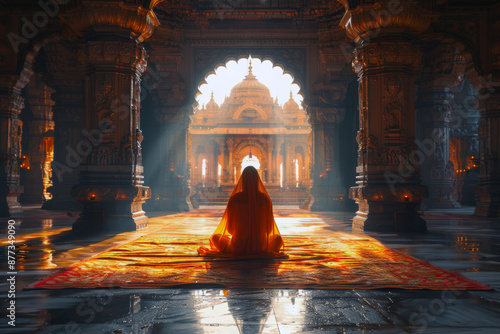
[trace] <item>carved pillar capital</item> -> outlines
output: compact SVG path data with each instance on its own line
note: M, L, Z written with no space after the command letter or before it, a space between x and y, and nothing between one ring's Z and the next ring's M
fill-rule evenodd
M169 122L173 121L190 123L190 115L193 115L194 110L191 106L184 104L187 96L187 87L186 83L179 73L174 71L160 71L154 79L155 83L151 91L158 99L158 107L164 115L162 118L164 122Z
M350 40L343 28L335 24L336 20L329 19L320 23L320 27L318 31L320 50L320 59L325 69L329 72L334 72L338 73L345 69L351 62L350 56L352 45Z
M331 72L327 72L320 76L312 85L312 89L310 101L308 102L308 106L314 107L331 108L343 108L347 93L348 84L355 79L354 75L350 76L340 75L337 73Z
M78 57L80 63L85 65L88 67L106 67L130 69L130 70L135 71L138 76L141 76L146 69L147 61L147 54L145 50L140 44L128 41L88 41L80 50Z
M152 9L145 8L140 5L134 4L127 4L121 1L96 1L82 1L80 5L60 15L59 16L75 34L80 34L86 30L93 28L96 30L109 28L110 27L115 28L117 32L121 30L125 32L131 37L141 42L151 36L154 30L159 24L158 20Z
M234 138L233 136L228 136L230 137L227 137L226 141L228 148L230 151L231 152L233 150L234 146L235 143Z
M419 32L424 32L437 17L427 10L423 9L417 1L400 1L380 0L372 4L363 4L347 11L339 24L346 30L347 35L357 43L365 42L382 34L399 34L407 30Z
M164 123L177 123L182 124L189 125L190 121L191 121L189 116L184 107L166 106L162 106L158 111L158 117L157 119Z
M410 72L413 72L415 67L421 63L421 59L422 53L420 48L411 42L407 41L380 41L367 44L356 48L353 53L353 67L358 76L361 75L370 70L374 71L391 67L395 69L405 69Z
M460 53L456 46L448 44L439 44L430 50L426 50L423 60L424 66L422 79L420 87L421 91L432 90L450 90L452 91L461 90L463 81L465 77L466 60Z
M307 109L308 115L309 113L311 123L316 124L327 124L329 123L334 124L338 124L342 122L345 116L346 108L340 108L318 107L308 107Z
M181 71L182 57L182 30L162 26L157 28L153 36L148 41L150 48L150 61L158 66L161 66L161 71L170 71L179 72Z

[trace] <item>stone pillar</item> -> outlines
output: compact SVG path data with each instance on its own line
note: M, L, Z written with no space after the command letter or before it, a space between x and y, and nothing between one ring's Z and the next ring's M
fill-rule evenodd
M213 136L210 140L211 142L209 146L210 148L210 153L208 169L209 175L209 182L213 184L214 185L216 185L217 181L217 170L218 164L217 160L218 154L218 146Z
M222 177L222 181L225 185L226 184L230 181L230 171L229 167L230 153L228 148L228 144L226 139L224 137L224 140L222 144L221 142L221 147L223 147L223 162Z
M500 23L495 17L496 22L490 25L493 27L491 50L491 64L490 62L491 70L489 77L477 78L479 82L475 85L478 90L478 97L480 112L480 118L478 131L480 139L479 176L478 188L476 192L479 199L476 205L475 214L479 216L496 218L500 217Z
M274 182L273 171L274 173L273 162L273 158L272 160L273 154L274 142L270 136L267 140L267 154L268 154L267 158L267 162L268 170L266 183L272 183Z
M170 107L170 112L164 114L164 122L162 125L162 138L165 138L164 149L159 158L163 168L159 198L156 202L156 209L160 210L180 212L189 211L191 203L187 198L190 192L187 181L189 177L187 167L187 147L189 120L185 115L185 112L182 107L174 112Z
M416 210L427 195L426 187L420 184L419 152L415 140L414 81L414 72L421 59L421 51L408 35L400 33L402 30L423 31L427 29L433 17L415 2L406 2L396 8L386 1L372 5L359 6L345 14L341 23L346 29L347 33L357 44L353 57L353 67L358 75L360 126L357 139L359 145L357 175L357 186L351 188L349 196L358 203L359 208L353 220L353 229L358 230L393 231L410 231L414 232L426 230L426 224ZM383 10L389 10L393 15L388 15L387 20L377 20L374 14ZM377 34L372 33L377 28Z
M282 137L278 136L276 139L276 143L275 145L276 149L274 153L276 154L274 154L275 176L276 183L279 187L280 183L280 165L279 161L280 151L281 151L284 140Z
M23 212L19 201L19 196L23 192L23 188L20 184L20 172L19 167L22 153L21 151L22 123L19 118L20 113L24 106L24 101L20 94L22 88L17 86L17 82L18 76L3 75L0 81L1 88L0 99L0 141L0 217L7 217L15 216Z
M288 174L288 170L290 142L289 140L285 139L283 142L282 146L283 166L283 188L286 189L289 185Z
M87 138L78 143L76 150L82 157L80 167L79 182L72 190L72 196L84 206L81 216L72 226L75 231L89 232L106 231L132 231L147 226L148 219L141 206L151 195L150 188L143 185L141 142L143 138L140 128L140 85L141 77L146 68L146 52L141 42L151 36L155 28L159 23L151 8L135 4L127 4L121 1L106 2L98 1L85 1L61 14L60 18L67 24L68 28L82 36L78 59L85 67L85 126L83 136Z
M25 154L29 160L29 169L24 170L23 182L24 192L21 196L22 203L36 204L40 204L47 201L49 195L46 191L50 184L50 166L53 159L53 137L54 123L52 120L52 107L54 103L50 97L53 90L44 83L40 75L34 75L27 87L26 92L28 104L33 115L33 119L27 123L29 138L28 150Z
M479 124L480 149L479 172L479 181L477 191L479 199L476 205L475 215L496 218L500 217L500 93L496 91L490 92L494 89L490 87L485 87L479 94L481 116ZM493 82L500 82L500 70L493 73Z
M228 147L229 155L229 181L231 184L234 183L234 177L235 179L233 162L234 144L234 138L231 136L227 138L226 142Z
M341 207L339 195L345 192L340 186L340 170L339 166L341 158L339 154L339 124L344 118L345 112L345 108L335 108L309 107L308 111L312 125L312 142L313 156L312 187L310 191L312 198L309 202L307 208L313 211L324 211L339 210Z
M45 62L46 70L43 74L44 81L55 90L50 97L56 103L52 108L54 124L54 157L51 165L52 169L51 181L52 185L47 189L51 194L51 199L44 203L42 209L59 210L82 211L83 206L71 196L71 190L78 182L79 171L78 167L82 161L80 155L77 151L77 146L83 138L85 103L84 76L84 67L78 60L78 45L71 43L63 43L53 42L44 46Z
M319 18L319 27L318 31L319 43L319 56L321 63L321 73L312 85L312 90L307 101L309 118L312 129L311 137L312 141L311 163L312 169L310 174L311 178L310 198L303 207L315 211L333 211L343 209L345 203L339 194L345 194L346 190L341 187L340 162L341 164L339 127L344 118L346 110L345 102L347 95L347 89L349 85L356 78L352 73L348 52L351 42L342 28L331 19L332 14L327 11L327 16Z
M191 152L191 146L197 147L190 142L189 130L190 116L193 112L192 107L187 105L186 101L187 93L187 85L182 76L182 45L180 45L182 30L171 21L172 25L156 27L154 35L147 41L151 46L149 62L153 64L147 72L151 72L151 94L159 96L155 111L158 119L162 122L160 138L166 138L161 146L158 158L162 169L159 193L155 195L156 200L155 205L156 209L178 212L189 211L193 206L191 199L196 192L191 187L191 175L196 175L196 179L200 182L201 166L197 166L198 161L190 161L189 154L195 157L195 152Z
M42 208L49 210L67 210L78 211L82 210L83 206L71 196L71 190L78 182L79 171L78 167L81 163L81 159L76 150L78 145L83 138L82 131L84 128L83 116L85 111L85 106L83 82L76 79L70 79L57 76L60 79L55 87L56 90L51 97L55 104L53 108L54 130L54 159L52 163L52 185L48 189L52 196L51 199L44 203Z
M101 229L108 231L131 231L147 226L148 219L141 205L151 196L150 189L143 185L143 173L141 149L142 133L140 129L140 78L146 67L146 52L141 45L132 40L124 41L110 39L105 41L87 41L80 58L86 65L85 92L86 90L85 131L91 135L77 147L77 151L88 152L80 169L79 184L72 189L72 196L84 205L83 213L73 226L74 230Z
M419 136L420 143L428 143L432 144L432 151L424 152L422 167L422 181L428 188L429 196L423 203L424 208L459 208L460 204L452 197L453 191L453 164L450 160L449 148L450 124L452 113L452 106L454 99L454 92L460 89L463 80L465 63L460 57L455 47L448 45L441 45L427 54L430 59L426 59L429 63L425 70L424 77L420 86L421 98L419 121L421 129Z

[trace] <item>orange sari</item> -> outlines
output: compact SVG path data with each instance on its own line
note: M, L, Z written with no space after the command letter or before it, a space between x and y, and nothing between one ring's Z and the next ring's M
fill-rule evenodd
M250 166L245 168L236 186L231 195L222 220L213 234L210 238L210 249L201 246L198 250L199 254L203 256L222 256L267 257L283 256L284 243L274 219L271 200L255 168Z

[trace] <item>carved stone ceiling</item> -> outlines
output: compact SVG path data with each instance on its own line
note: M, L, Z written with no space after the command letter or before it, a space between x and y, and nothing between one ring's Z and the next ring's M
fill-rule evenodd
M175 18L189 21L193 19L216 20L220 20L222 16L227 19L248 20L272 19L289 20L314 20L319 16L346 11L339 1L313 0L269 0L267 1L255 0L167 0L158 4L155 8L155 12L161 21Z

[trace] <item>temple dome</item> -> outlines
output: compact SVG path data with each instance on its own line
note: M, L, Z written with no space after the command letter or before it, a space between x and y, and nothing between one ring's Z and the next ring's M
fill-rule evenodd
M257 80L256 76L252 72L251 60L249 66L249 72L243 81L234 86L231 91L230 96L230 100L232 99L244 97L251 97L253 98L258 97L267 98L271 98L271 96L269 88Z

